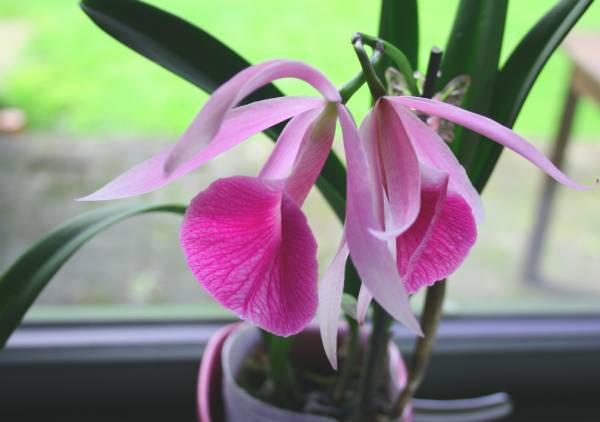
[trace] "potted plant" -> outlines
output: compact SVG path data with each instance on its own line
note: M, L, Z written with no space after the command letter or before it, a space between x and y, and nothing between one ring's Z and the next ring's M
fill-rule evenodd
M559 182L576 189L586 189L569 179L533 146L510 130L532 85L551 53L585 10L591 1L561 1L536 23L499 70L499 59L507 2L462 0L445 53L433 47L424 78L416 77L418 27L417 1L382 1L379 37L355 33L349 45L356 53L357 76L338 89L319 69L295 60L274 60L252 65L210 35L180 19L144 3L130 0L83 0L82 8L98 26L131 48L209 92L214 92L179 141L81 200L98 201L139 195L167 185L262 130L276 142L273 152L256 177L234 176L218 180L184 206L168 205L103 208L65 223L25 253L0 279L0 338L3 344L54 273L84 242L115 222L140 213L160 211L184 214L180 235L182 249L192 273L213 298L249 324L224 327L206 347L199 377L199 417L205 421L277 420L322 421L419 420L419 415L438 414L438 420L492 420L506 413L510 408L505 395L455 402L419 402L414 396L427 366L443 304L446 278L460 265L475 242L482 211L480 195L504 146L519 154ZM300 208L315 183L345 226L337 252L319 282L314 234ZM395 320L418 336L412 364L407 370L390 336ZM364 83L371 93L372 109L359 125L346 104ZM283 96L271 83L282 78L296 78L311 86L318 95L298 97ZM410 296L421 289L428 290L420 322L410 309ZM331 150L338 124L343 143L346 167ZM372 312L368 329L363 326L370 308ZM471 131L454 131L455 124Z

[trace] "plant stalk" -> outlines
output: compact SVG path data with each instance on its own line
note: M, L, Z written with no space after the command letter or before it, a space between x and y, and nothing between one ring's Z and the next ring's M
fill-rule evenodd
M352 79L342 86L339 90L340 94L342 98L342 103L346 104L349 100L362 86L366 82L366 78L364 72L362 71ZM373 52L370 59L370 63L373 68L377 68L381 62L382 54L380 49L374 48Z
M369 58L364 48L361 35L357 33L353 35L353 36L351 41L367 82L369 88L374 99L376 100L386 95L386 92L384 86L377 76ZM378 45L377 50L381 51L381 45Z
M434 47L431 49L427 72L423 87L422 97L427 98L431 98L434 96L436 83L441 69L442 51L438 47Z
M334 401L339 402L343 399L344 393L347 389L349 385L360 356L360 330L357 321L350 318L348 318L349 330L346 346L346 358L341 368L339 376L336 381L332 395Z
M372 331L370 337L363 374L361 378L361 383L359 388L358 409L355 413L356 421L366 422L367 421L376 420L376 410L373 405L383 367L386 361L388 344L390 337L390 331L393 320L391 316L374 300L373 308Z
M407 384L392 407L391 414L392 419L400 417L403 413L407 405L418 389L425 375L430 359L431 352L436 336L437 330L442 314L444 300L446 288L446 280L442 280L427 289L424 308L421 323L424 336L418 338L412 360Z
M414 72L409 60L403 52L392 44L384 40L363 33L359 33L361 40L365 45L369 45L373 48L379 47L384 55L388 57L396 66L398 70L402 73L407 83L409 91L415 96L419 96L419 91L414 76Z

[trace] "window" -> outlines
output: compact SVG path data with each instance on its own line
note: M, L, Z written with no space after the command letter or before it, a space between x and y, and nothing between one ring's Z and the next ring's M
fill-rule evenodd
M91 241L64 267L35 304L9 348L0 353L0 396L7 399L9 414L21 420L38 419L40 414L61 415L61 420L106 420L108 415L150 420L192 419L196 370L206 338L230 315L210 299L187 270L178 243L178 216L149 215L122 222ZM51 228L70 217L102 205L73 202L176 139L207 96L110 39L90 23L72 1L4 0L0 5L0 108L16 107L24 111L28 121L25 130L17 134L0 133L0 271ZM483 196L488 218L479 231L479 241L464 266L451 279L446 319L443 323L431 370L439 382L425 382L422 394L433 397L465 396L509 390L521 410L514 420L531 420L544 412L550 417L569 417L583 420L593 413L594 381L598 379L600 289L598 285L600 242L600 203L596 197L560 189L545 245L542 271L547 283L531 285L521 275L543 174L507 151ZM270 17L244 0L195 2L158 0L150 1L208 29L253 62L286 55L317 64L338 84L349 79L357 69L348 40L356 29L375 32L378 11L366 1L349 10L343 1L270 2L275 19L268 25L255 24ZM187 202L216 178L235 173L254 174L270 150L269 140L256 138L244 144L169 187L129 202ZM551 61L535 87L516 129L546 151L557 125L568 74L568 62L560 52ZM587 183L596 177L600 156L598 108L586 103L579 109L574 141L568 152L568 174ZM315 189L305 209L318 240L320 262L325 265L333 255L341 228ZM457 1L424 0L419 8L428 21L422 28L422 53L434 44L443 44ZM504 50L505 58L518 37L548 6L545 0L511 3ZM600 9L596 3L577 27L599 29ZM304 86L281 83L287 93L307 93ZM397 339L408 353L411 342L400 329ZM306 22L325 22L306 32ZM223 24L234 13L237 25ZM359 118L367 107L353 108Z

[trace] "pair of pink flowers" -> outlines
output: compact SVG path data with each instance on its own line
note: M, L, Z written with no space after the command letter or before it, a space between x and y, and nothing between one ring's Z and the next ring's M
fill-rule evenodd
M190 268L198 280L217 301L240 317L275 334L285 336L299 332L314 318L318 308L324 347L332 365L336 367L336 340L346 261L350 255L363 283L358 305L359 318L363 318L372 296L390 315L420 335L419 325L409 306L409 295L451 274L463 261L476 238L476 224L484 217L480 199L463 169L442 139L409 109L451 121L482 134L517 152L565 185L581 188L565 176L539 151L508 129L487 118L441 102L408 96L392 96L379 99L358 130L337 89L316 69L300 62L276 60L248 67L215 91L178 143L135 167L82 200L104 200L139 195L164 186L253 135L290 118L279 138L271 155L257 177L234 176L216 181L192 200L181 227L181 243ZM316 241L300 208L316 180L331 149L338 120L341 126L347 166L347 200L343 239L337 253L318 286ZM312 85L323 97L279 97L236 107L241 100L260 87L280 78L298 78Z

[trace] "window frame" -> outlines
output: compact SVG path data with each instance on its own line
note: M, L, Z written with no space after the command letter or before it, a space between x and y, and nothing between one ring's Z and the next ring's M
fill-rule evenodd
M39 416L60 413L68 420L65 409L78 418L84 415L90 420L100 420L117 411L123 415L132 415L149 420L194 420L196 377L203 349L212 334L228 320L211 321L78 323L43 324L39 323L26 323L16 331L0 354L0 394L5 414L19 415L21 420L33 420ZM463 398L506 390L516 403L516 414L511 420L529 420L530 416L552 418L564 414L567 420L586 420L598 408L594 403L600 383L600 314L583 315L489 316L446 317L441 323L432 358L430 370L417 396L431 398ZM414 339L403 327L395 326L394 338L409 361Z

